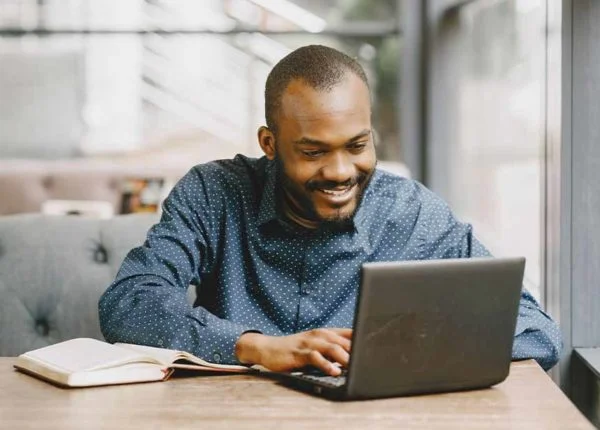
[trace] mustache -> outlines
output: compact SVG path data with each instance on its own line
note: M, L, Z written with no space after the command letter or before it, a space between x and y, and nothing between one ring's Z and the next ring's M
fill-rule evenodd
M349 187L360 184L364 183L368 176L364 173L360 173L357 175L347 180L342 182L330 181L325 181L311 180L306 183L306 188L311 191L315 191L319 189L324 190L331 190L335 189L339 187Z

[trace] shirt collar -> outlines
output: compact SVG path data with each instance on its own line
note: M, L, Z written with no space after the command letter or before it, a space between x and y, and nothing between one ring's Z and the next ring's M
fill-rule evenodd
M276 163L272 160L268 160L265 169L265 179L263 191L259 208L258 219L258 225L261 226L277 219L278 218L276 181L277 175Z
M380 173L378 169L376 168L363 194L357 210L353 218L353 222L355 231L360 235L361 235L367 232L369 226L368 224L369 220L368 211L370 203L371 204L373 191L375 188L374 183L379 179Z

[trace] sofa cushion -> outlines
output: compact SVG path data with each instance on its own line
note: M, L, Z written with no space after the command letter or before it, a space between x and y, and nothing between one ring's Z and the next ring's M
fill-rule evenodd
M105 220L72 216L46 216L38 214L25 214L0 217L0 356L12 356L37 348L74 337L88 337L103 339L99 329L97 305L100 296L112 281L126 253L135 246L142 244L148 228L159 219L156 214L140 214L120 216Z

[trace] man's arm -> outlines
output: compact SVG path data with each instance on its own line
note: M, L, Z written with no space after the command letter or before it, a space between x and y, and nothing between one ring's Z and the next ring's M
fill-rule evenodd
M202 307L193 308L187 301L187 290L190 283L201 283L202 273L208 271L215 256L210 247L210 242L218 235L216 223L210 215L218 212L219 202L209 201L199 173L193 170L178 183L165 202L160 222L151 229L143 246L133 249L126 257L114 281L100 299L99 310L101 330L107 341L133 343L188 351L208 361L224 363L237 363L234 347L241 334L252 329L217 317Z
M544 312L531 294L524 287L521 296L513 346L512 355L513 360L526 359L534 359L547 371L559 361L562 348L562 336L558 326L549 315ZM483 257L492 255L473 237L471 227L468 226L467 232L462 248L463 256L472 257Z
M423 189L424 193L428 194L428 203L424 208L426 220L426 244L423 248L423 258L456 258L487 257L491 256L490 252L475 238L471 225L458 222L444 202L428 190ZM536 301L524 287L521 296L512 354L513 360L528 359L535 359L547 371L559 361L562 348L562 336L558 326L549 315L544 312Z
M99 304L100 324L103 335L110 342L134 343L188 351L208 361L226 363L260 364L272 370L284 371L308 365L313 365L332 375L339 374L339 368L332 363L347 365L351 334L350 329L318 329L287 336L264 336L256 328L244 326L217 317L201 306L194 308L187 302L187 290L190 283L197 284L201 282L202 274L210 272L218 255L215 248L219 235L219 216L225 212L218 196L207 195L203 179L197 171L192 171L178 183L165 202L160 222L151 229L144 245L134 249L127 255L114 281L101 298Z
M521 298L512 354L513 359L517 360L522 359L535 359L544 370L548 370L554 366L559 361L562 348L562 335L558 326L540 307L530 293L523 289Z

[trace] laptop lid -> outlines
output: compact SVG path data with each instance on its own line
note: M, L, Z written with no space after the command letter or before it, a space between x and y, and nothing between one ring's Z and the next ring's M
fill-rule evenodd
M354 325L351 355L345 392L345 398L372 398L431 392L440 392L488 387L505 379L508 374L525 264L524 257L510 258L480 258L395 262L365 263L362 268L362 279Z

